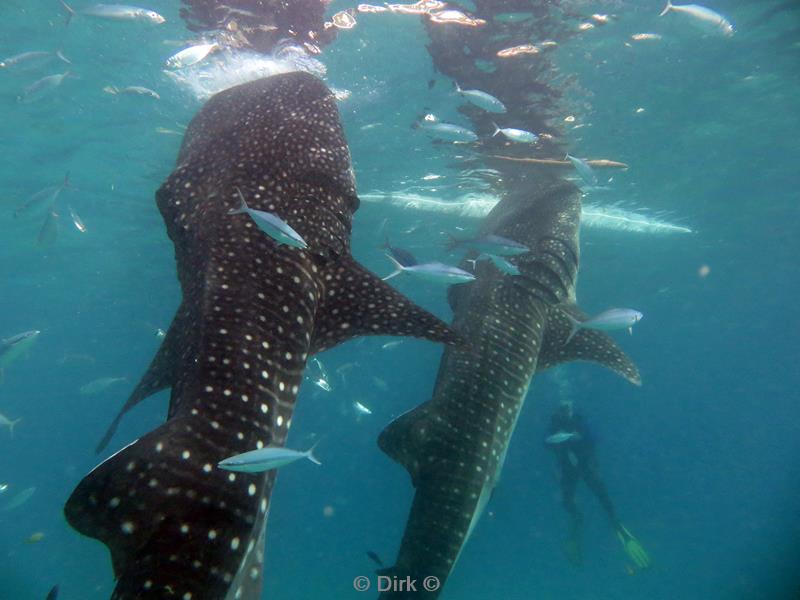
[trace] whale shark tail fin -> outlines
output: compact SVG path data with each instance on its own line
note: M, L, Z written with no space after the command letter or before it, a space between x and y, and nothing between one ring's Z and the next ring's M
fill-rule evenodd
M547 325L537 368L540 371L560 363L576 360L583 360L597 363L613 371L638 387L642 382L639 370L633 362L619 347L610 336L601 331L589 329L579 329L573 333L574 323L586 320L587 316L571 303L552 306L548 313Z
M223 597L227 584L207 571L197 568L196 560L234 575L241 556L231 551L231 540L241 540L244 548L254 536L266 511L258 511L259 495L227 496L222 503L208 500L230 483L227 474L212 466L218 458L211 447L203 443L196 433L204 426L203 416L188 416L172 419L119 451L95 467L78 485L66 503L64 513L69 524L82 534L102 541L109 548L117 584L114 598L167 597L166 590L182 587L198 598L200 589L217 598ZM240 483L256 491L264 486L265 475ZM241 515L258 515L257 520L231 519L232 510ZM195 549L198 539L203 539L202 551Z

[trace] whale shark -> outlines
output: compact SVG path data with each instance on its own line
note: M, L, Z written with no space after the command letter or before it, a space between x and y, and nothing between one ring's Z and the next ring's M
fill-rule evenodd
M504 274L489 261L476 262L476 281L450 287L449 300L454 311L453 328L469 342L465 348L447 348L442 357L432 399L397 418L380 433L378 446L408 471L416 491L395 565L380 571L385 576L416 580L417 592L392 588L379 595L383 598L438 597L499 480L509 443L534 374L544 369L573 359L599 362L638 386L641 381L637 368L604 332L584 329L568 340L571 328L567 315L586 318L576 305L575 290L579 262L580 192L573 184L557 179L545 179L533 190L523 190L505 197L485 219L483 233L503 236L526 246L530 251L513 259L521 275ZM423 590L421 586L427 577L436 577L436 585Z
M453 344L460 338L446 324L417 306L359 265L350 255L351 219L359 204L349 152L332 92L314 75L297 72L270 77L228 89L211 98L189 124L173 171L156 193L156 202L173 245L182 301L156 355L98 448L105 446L124 412L159 390L171 388L167 421L103 461L80 481L65 505L65 515L72 528L108 546L116 581L112 599L179 598L185 600L254 600L261 597L265 530L276 472L236 473L216 468L221 460L250 450L284 445L308 356L357 336L372 334L410 335ZM304 238L305 249L277 243L246 214L236 214L243 197L251 208L275 214Z

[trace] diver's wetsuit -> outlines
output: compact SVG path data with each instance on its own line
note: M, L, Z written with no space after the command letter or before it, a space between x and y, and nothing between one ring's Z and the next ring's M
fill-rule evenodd
M558 462L563 505L571 520L571 530L570 543L576 547L572 549L575 555L570 558L575 562L580 562L579 553L580 533L582 516L575 502L575 493L578 481L582 477L590 489L597 497L608 516L615 530L619 530L621 527L606 488L600 477L595 454L595 445L591 433L582 416L576 413L570 414L559 409L552 417L548 429L548 436L561 432L576 432L580 436L561 443L547 445L555 454Z

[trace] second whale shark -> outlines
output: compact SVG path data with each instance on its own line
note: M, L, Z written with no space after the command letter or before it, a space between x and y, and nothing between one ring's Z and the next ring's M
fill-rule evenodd
M158 191L155 198L174 248L183 300L155 358L100 445L101 450L111 438L122 414L151 394L171 387L167 422L103 461L80 482L65 506L67 521L80 532L101 541L110 549L116 581L113 599L254 600L261 597L265 528L275 473L235 473L216 468L224 458L269 446L283 446L292 423L293 410L308 356L357 336L371 334L411 335L448 343L458 339L449 327L405 298L355 262L350 253L351 218L359 205L349 153L333 95L320 80L306 73L288 73L237 86L214 96L190 123L174 170ZM261 231L251 217L235 213L243 199L254 209L274 214L300 234L308 247L281 245Z
M453 328L469 342L468 347L445 349L431 400L394 420L379 436L379 447L408 470L416 490L396 563L383 571L383 575L417 580L418 591L392 590L380 594L380 598L437 598L483 512L500 477L508 446L534 374L551 366L573 360L587 360L600 363L637 385L641 384L637 368L605 333L584 328L570 338L571 326L567 313L581 320L586 317L575 305L575 288L579 262L580 192L573 184L552 178L540 178L535 190L520 190L504 198L487 217L483 233L503 236L526 246L530 251L514 258L520 276L505 274L488 261L476 262L477 281L450 287L450 302L454 312ZM423 590L420 583L435 576L436 589Z

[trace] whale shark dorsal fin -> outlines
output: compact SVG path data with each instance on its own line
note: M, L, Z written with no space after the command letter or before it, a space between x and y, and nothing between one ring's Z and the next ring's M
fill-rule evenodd
M590 329L580 329L570 339L570 334L573 329L573 322L569 317L579 321L587 320L588 316L574 305L564 303L550 307L548 314L544 338L537 368L540 371L555 365L575 360L583 360L597 363L613 371L635 385L642 385L641 377L638 369L631 359L619 348L612 338L604 332Z
M104 450L113 437L124 415L135 406L150 396L173 385L176 377L176 368L181 355L190 350L193 339L190 314L187 308L182 304L179 308L157 352L145 373L109 426L95 450L98 454ZM175 413L174 400L170 399L169 416Z
M460 337L443 322L430 313L419 307L375 275L368 271L351 258L346 258L331 266L331 272L322 272L326 287L317 314L310 352L317 353L357 336L370 335L387 335L412 336L451 344L461 342Z
M416 488L422 469L426 465L419 463L425 455L424 448L428 440L437 437L431 430L435 423L435 418L432 412L428 401L401 415L391 422L381 433L378 438L378 447L391 458L405 467L412 479L412 483Z

